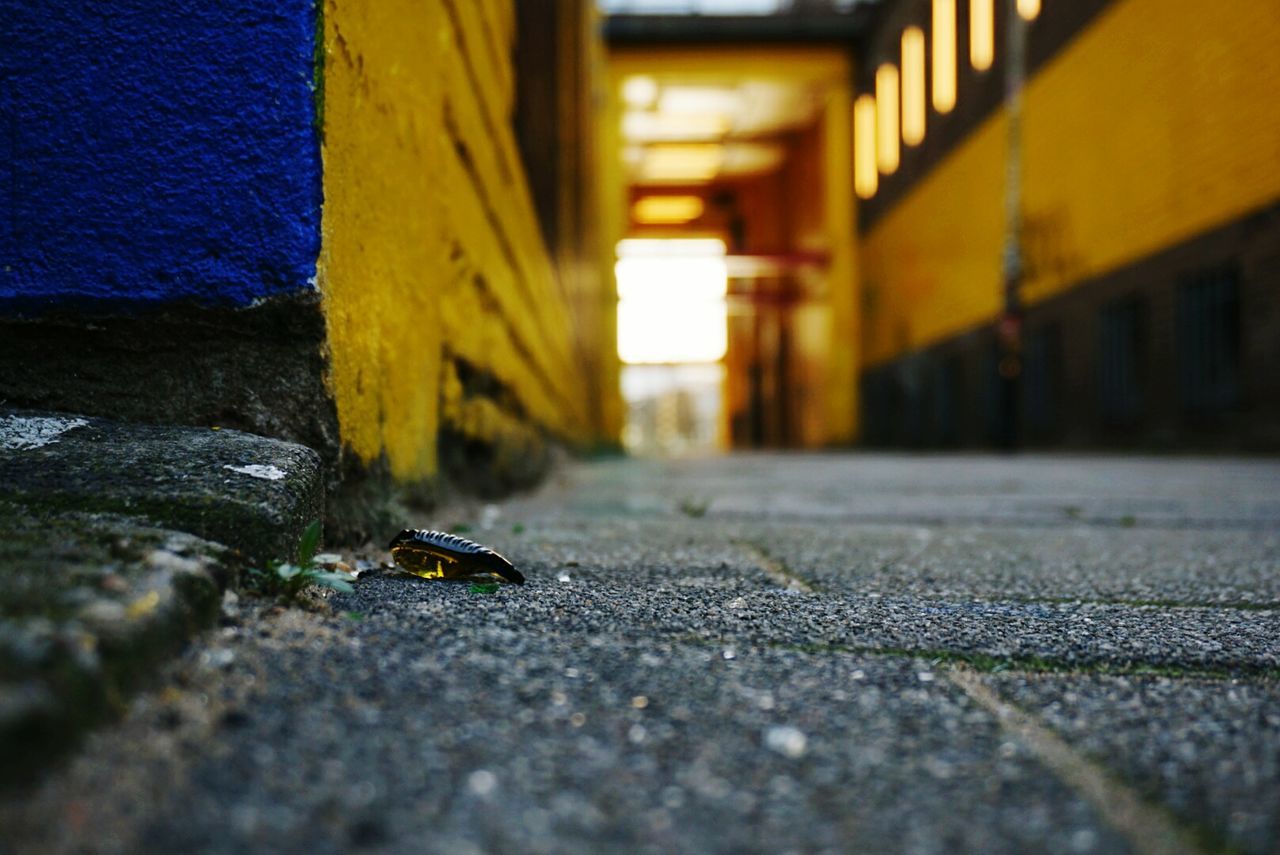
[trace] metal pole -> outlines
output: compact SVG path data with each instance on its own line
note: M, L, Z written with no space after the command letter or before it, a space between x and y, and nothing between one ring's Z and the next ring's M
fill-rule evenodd
M1001 445L1007 450L1017 449L1019 442L1018 400L1022 371L1022 310L1019 292L1024 272L1021 238L1022 220L1022 100L1026 69L1026 42L1027 24L1018 13L1016 0L1006 0L1007 44L1004 103L1007 120L1007 141L1005 187L1005 228L1002 258L1004 308L996 329L999 352L998 364L1001 414Z

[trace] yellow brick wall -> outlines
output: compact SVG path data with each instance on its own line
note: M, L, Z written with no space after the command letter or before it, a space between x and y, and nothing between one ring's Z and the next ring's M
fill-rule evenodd
M384 456L394 477L412 481L436 474L436 436L444 424L470 435L499 442L518 433L516 422L533 423L571 442L586 441L584 384L576 372L566 300L541 237L511 127L515 78L510 55L515 33L513 0L324 0L324 181L323 246L318 274L327 316L331 369L330 382L344 444L367 464ZM465 398L456 359L471 364L505 392L502 398Z
M1280 198L1280 4L1272 0L1118 0L1035 76L1026 90L1024 130L1026 246L1031 267L1024 294L1032 303L1184 240ZM1004 113L997 113L954 150L873 228L861 245L866 309L862 352L869 363L881 362L992 319L1001 305L1000 257L1003 221L1003 161L1007 128Z

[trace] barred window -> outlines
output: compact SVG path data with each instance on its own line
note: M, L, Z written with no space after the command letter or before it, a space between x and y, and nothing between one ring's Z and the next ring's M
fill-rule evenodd
M982 355L982 371L981 402L982 428L987 442L992 445L1001 445L1007 440L1004 419L1003 399L1004 391L999 369L1002 353L1000 344L993 340L984 348Z
M1042 437L1052 435L1055 431L1059 417L1060 378L1062 361L1061 334L1057 323L1028 331L1025 345L1023 377L1027 428L1031 435Z
M1144 338L1145 306L1138 298L1125 298L1104 306L1099 317L1099 375L1100 411L1105 424L1115 426L1130 425L1140 417L1143 405L1143 389L1141 359Z
M959 444L961 434L960 427L960 406L964 398L963 385L964 381L963 360L959 355L953 355L946 358L938 365L934 375L934 399L933 403L937 443L944 446L951 446Z
M1234 266L1200 273L1180 285L1177 297L1177 339L1179 386L1183 406L1191 412L1216 412L1228 409L1239 403L1240 391L1239 374L1240 326L1238 271Z
M886 446L891 444L894 438L895 408L892 368L882 368L863 374L862 387L864 422L864 435L869 445L876 446Z

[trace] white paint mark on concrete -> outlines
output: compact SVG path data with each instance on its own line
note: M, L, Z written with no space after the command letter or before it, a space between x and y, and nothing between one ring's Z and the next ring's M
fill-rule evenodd
M285 471L273 465L266 465L251 464L242 466L224 465L225 469L256 478L275 481L284 479L286 475Z
M86 420L78 418L36 417L7 416L0 419L0 448L7 450L34 450L58 441L60 435L75 428L88 425Z
M490 796L498 785L498 779L493 773L485 769L479 769L471 773L468 777L468 788L474 794L483 798Z

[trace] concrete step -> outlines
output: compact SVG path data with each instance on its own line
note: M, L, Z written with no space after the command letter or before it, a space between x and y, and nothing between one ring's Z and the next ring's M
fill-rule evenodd
M0 757L0 786L24 782L53 757L70 746L85 728L122 710L127 694L144 682L154 668L182 647L192 634L209 625L218 614L221 591L233 582L241 564L230 549L184 533L162 530L113 515L31 510L0 500Z
M321 459L307 447L230 430L129 424L62 413L0 410L0 757L0 787L26 783L92 725L122 710L128 694L193 636L216 618L224 589L235 588L244 568L293 556L305 527L324 516Z
M121 423L69 414L0 409L0 496L37 510L106 512L139 518L159 527L183 531L233 547L252 560L290 556L307 524L323 516L324 492L320 457L305 446L231 430Z

